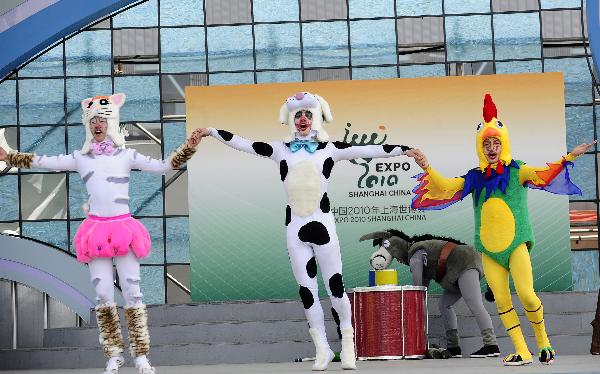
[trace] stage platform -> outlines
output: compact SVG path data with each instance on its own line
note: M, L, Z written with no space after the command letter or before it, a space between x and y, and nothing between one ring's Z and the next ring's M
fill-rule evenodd
M364 361L358 362L358 374L410 373L478 374L513 373L540 373L549 374L560 373L595 374L600 373L600 356L582 355L570 355L568 356L559 356L554 364L547 366L536 361L532 364L521 367L506 367L501 365L500 358L476 359L467 358L443 360L409 360L387 361ZM304 362L302 363L241 364L215 365L167 366L157 368L157 374L224 374L243 373L247 374L290 373L311 373L312 362ZM2 371L3 374L32 374L36 373L53 374L99 374L102 369L58 369L56 370L36 370ZM339 372L352 373L352 371L343 371L338 363L331 363L327 372ZM135 368L125 367L118 372L122 374L136 374Z

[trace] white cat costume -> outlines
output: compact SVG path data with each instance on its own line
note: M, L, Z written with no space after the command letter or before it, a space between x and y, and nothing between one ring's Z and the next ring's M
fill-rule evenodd
M148 374L155 373L145 356L149 353L149 337L147 323L147 315L140 288L140 259L150 254L151 239L145 227L131 216L128 203L130 174L132 168L159 174L181 167L197 150L187 142L167 160L158 160L139 154L136 150L124 148L125 139L119 130L119 110L125 100L125 94L116 94L111 96L97 96L82 101L83 121L86 133L86 140L81 150L67 155L49 156L10 152L6 160L8 165L28 168L33 167L64 171L77 171L84 182L89 196L89 207L88 218L84 220L77 231L74 240L78 261L88 263L97 301L96 312L100 334L100 342L108 361L105 374L115 374L124 361L122 355L124 346L117 309L114 299L113 259L116 266L125 303L125 314L127 321L131 354L140 373ZM103 142L97 144L90 129L90 120L96 116L107 119L107 136Z
M254 142L225 131L209 128L210 135L227 145L241 151L269 158L279 164L281 177L286 193L288 202L285 221L287 246L293 273L300 287L299 291L309 325L309 332L316 346L316 360L312 370L325 370L333 355L326 338L323 310L318 297L317 274L317 262L320 267L327 292L330 296L335 318L339 317L339 326L342 336L341 360L343 369L356 369L350 302L345 292L342 274L341 252L328 196L328 182L333 166L337 161L364 158L391 157L401 155L410 147L395 145L376 145L354 146L341 142L329 142L329 136L322 128L323 122L331 122L333 118L328 103L318 95L305 92L289 97L280 109L280 121L289 126L293 136L282 142ZM298 137L293 118L301 110L312 112L312 133L306 137Z

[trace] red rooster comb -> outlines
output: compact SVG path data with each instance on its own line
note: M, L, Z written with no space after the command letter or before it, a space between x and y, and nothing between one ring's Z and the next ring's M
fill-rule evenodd
M496 117L497 119L497 109L495 104L494 103L490 94L486 94L484 100L483 113L483 117L485 122L490 122L492 118Z

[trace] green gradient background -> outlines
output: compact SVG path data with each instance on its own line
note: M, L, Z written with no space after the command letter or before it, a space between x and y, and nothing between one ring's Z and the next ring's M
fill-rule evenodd
M186 89L188 121L188 132L197 127L214 126L257 140L268 141L283 139L287 128L276 124L277 106L261 107L261 96L277 93L282 99L299 90L318 92L328 100L332 107L337 124L327 129L333 139L343 139L344 123L352 120L352 129L366 133L377 132L377 125L385 124L389 143L415 144L426 151L432 164L447 176L461 175L475 165L474 128L480 119L483 93L492 92L499 111L499 118L507 123L512 139L512 156L537 165L556 160L566 152L562 75L553 73L486 77L401 79L378 81L362 81L327 82L221 87L190 87ZM284 208L286 204L277 164L269 160L240 153L208 137L201 144L198 154L189 164L190 245L192 300L199 301L294 299L298 297L297 285L291 272L285 244ZM339 223L336 228L342 246L345 287L367 286L368 282L369 258L374 249L369 242L358 243L358 238L365 233L388 228L399 228L410 234L427 232L456 237L468 243L473 243L473 220L472 201L469 197L446 210L425 212L426 221ZM562 291L571 289L571 265L569 233L568 198L530 189L529 194L530 214L537 242L532 257L536 291ZM430 97L432 92L449 92L447 85L455 91L440 101L437 113L422 109L423 118L418 127L399 124L397 118L404 118L403 110L415 110L414 105L408 108L398 99L398 107L367 105L360 101L348 102L348 92L360 92L379 85L401 90L404 95ZM348 198L348 191L358 191L357 182L364 168L343 160L334 167L329 187L331 207L409 205L412 196ZM415 182L412 176L421 171L409 158L370 161L371 174L390 175L390 172L375 173L375 162L410 162L411 170L398 172L400 181L397 186L375 188L379 190L413 189ZM221 109L229 102L241 102L250 96L256 105L255 112L262 115L241 125L230 113ZM409 269L394 262L393 267L399 269L399 284L409 284ZM510 110L512 122L517 122L520 112L529 126L511 126L507 119ZM466 104L455 92L475 91L471 102ZM364 120L364 112L375 113L380 117L371 123ZM451 115L442 121L428 118L445 112ZM516 83L523 96L513 95L510 90ZM441 291L436 284L430 291L436 293ZM320 282L321 295L326 294ZM538 120L529 122L531 115ZM470 108L466 114L461 108ZM508 115L502 116L504 107Z

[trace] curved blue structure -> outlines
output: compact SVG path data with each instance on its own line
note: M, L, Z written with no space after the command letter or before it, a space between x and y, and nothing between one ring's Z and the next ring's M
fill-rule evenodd
M4 79L17 68L60 40L60 39L80 30L87 25L129 5L142 2L146 0L64 0L53 1L43 0L30 0L16 8L25 7L32 13L0 33L0 80Z
M598 0L586 0L587 16L587 24L588 36L592 53L592 56L595 63L596 71L600 73L600 5Z
M7 235L0 235L0 279L12 280L45 293L60 301L86 321L89 322L91 308L95 307L95 291L91 283L88 267L78 262L74 256L70 254L45 245L40 242ZM123 305L122 293L115 287L115 299L118 304Z

